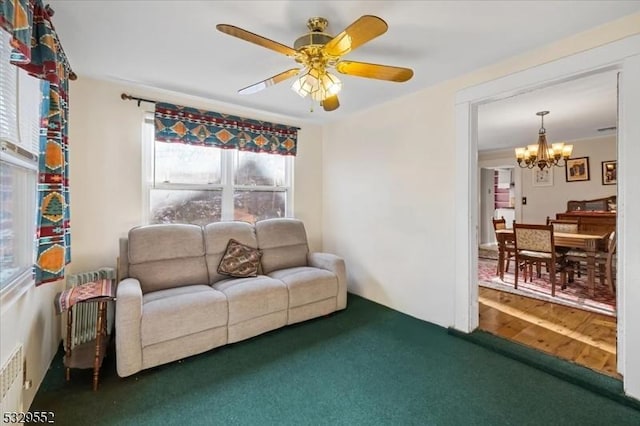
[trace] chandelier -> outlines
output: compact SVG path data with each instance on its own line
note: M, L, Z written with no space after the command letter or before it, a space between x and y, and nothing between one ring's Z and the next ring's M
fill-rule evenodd
M521 168L527 168L531 169L537 166L542 170L546 167L556 166L560 167L564 166L564 162L560 161L569 159L572 153L573 145L565 144L561 142L552 144L550 149L546 139L546 130L544 127L544 116L550 113L548 111L541 111L536 113L541 119L541 127L538 133L538 140L537 144L528 145L525 149L521 147L515 149L515 153L518 164Z
M334 75L322 68L309 67L303 71L300 77L295 80L291 87L293 91L302 97L311 96L312 99L321 103L328 98L333 96L340 92L342 84L338 78Z

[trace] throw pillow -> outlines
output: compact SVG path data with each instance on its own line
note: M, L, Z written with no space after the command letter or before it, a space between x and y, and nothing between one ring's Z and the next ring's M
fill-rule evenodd
M227 275L234 277L254 277L258 275L258 270L262 253L257 249L243 244L234 239L230 239L225 252L216 271L220 274Z

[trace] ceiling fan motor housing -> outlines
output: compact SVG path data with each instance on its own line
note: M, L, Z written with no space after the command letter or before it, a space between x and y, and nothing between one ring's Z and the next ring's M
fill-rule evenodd
M307 25L310 31L310 32L298 38L294 44L294 49L298 50L304 47L317 46L323 46L333 38L332 36L324 32L324 31L328 25L328 19L321 17L313 17L308 20Z
M294 49L298 50L304 47L315 46L323 46L333 38L331 35L321 32L310 32L300 37L295 41L294 45Z

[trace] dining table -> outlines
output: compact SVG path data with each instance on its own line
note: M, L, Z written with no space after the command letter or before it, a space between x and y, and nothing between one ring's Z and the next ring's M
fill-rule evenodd
M595 278L596 256L599 247L603 245L609 233L592 233L594 234L554 232L553 234L555 247L558 247L583 250L586 254L585 259L587 270L587 282L591 297L595 296ZM504 279L505 245L515 240L513 229L505 228L507 229L500 229L495 231L498 244L498 267L500 279Z

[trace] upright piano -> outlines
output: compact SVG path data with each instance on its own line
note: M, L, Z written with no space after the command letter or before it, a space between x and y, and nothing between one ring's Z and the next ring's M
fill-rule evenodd
M590 200L586 200L578 201L574 200L568 201L566 212L556 214L556 219L561 219L578 220L579 233L592 233L597 234L604 233L608 233L616 230L616 222L617 212L616 195L613 196Z

